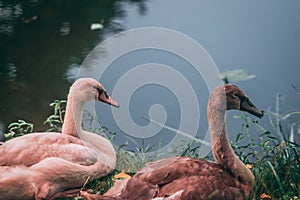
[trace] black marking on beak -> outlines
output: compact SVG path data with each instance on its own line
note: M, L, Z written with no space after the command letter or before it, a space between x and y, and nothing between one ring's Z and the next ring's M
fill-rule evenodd
M245 111L251 114L260 118L263 117L264 114L263 111L258 110L255 106L249 99L248 97L243 96L239 96L241 104L240 102L240 109L243 111Z
M100 96L101 98L101 96L104 91L103 89L99 89L97 86L96 88L98 92L98 100L101 100Z

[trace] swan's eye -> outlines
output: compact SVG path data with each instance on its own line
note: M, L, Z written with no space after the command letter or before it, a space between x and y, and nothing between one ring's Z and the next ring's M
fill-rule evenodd
M239 94L235 92L234 94L233 92L233 97L240 98L240 95Z
M234 99L235 98L239 98L240 102L243 103L243 101L247 100L248 98L246 96L239 94L241 93L235 92L233 94Z
M100 96L104 91L104 90L99 88L96 86L92 86L93 89L98 91L99 95Z
M102 89L97 88L97 90L99 94L99 96L105 91Z
M95 90L97 90L97 86L93 86L91 87Z

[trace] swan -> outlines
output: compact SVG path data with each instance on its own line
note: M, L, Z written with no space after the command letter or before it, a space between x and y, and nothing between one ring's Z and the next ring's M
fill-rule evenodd
M106 194L103 196L81 192L82 196L89 200L128 200L137 200L141 199L146 200L191 200L224 199L231 199L242 200L250 196L254 180L254 175L246 166L235 154L228 141L224 123L225 115L225 110L229 110L233 109L242 110L261 118L263 116L263 112L257 109L251 102L246 94L236 86L229 84L216 87L211 94L208 105L208 120L211 138L213 155L216 162L187 157L172 157L149 163L139 171L129 180L125 180L122 185L119 181L116 187L112 187L109 191L110 197Z
M70 189L82 187L86 180L98 178L106 175L115 167L116 161L116 153L112 144L102 136L82 130L81 124L82 120L83 104L87 101L98 100L116 107L119 107L118 103L112 99L102 85L95 80L90 78L82 78L75 81L70 88L67 103L65 117L62 129L62 133L49 132L37 133L33 133L12 139L4 143L0 147L0 200L21 199L48 199L53 197L58 194Z

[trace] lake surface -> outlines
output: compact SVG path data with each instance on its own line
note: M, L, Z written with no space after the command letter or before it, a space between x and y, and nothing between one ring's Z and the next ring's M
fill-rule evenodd
M187 2L176 0L93 1L40 1L36 0L26 1L14 1L0 0L0 131L5 132L9 123L21 119L34 123L36 132L49 128L42 123L53 112L48 104L57 99L65 99L69 88L87 55L102 42L123 31L146 27L159 27L175 31L193 40L204 48L220 72L237 69L242 69L257 77L246 81L233 82L245 91L256 105L263 110L276 111L276 98L280 93L279 104L279 114L285 114L291 112L300 111L300 67L300 2L296 0L287 2L275 0L240 2L236 0L226 1L203 1L195 0ZM148 144L161 142L163 146L169 143L176 135L173 131L161 128L156 124L152 124L152 129L147 130L150 122L141 117L152 115L152 119L165 122L170 127L189 133L189 127L196 125L200 127L192 135L203 139L207 132L206 106L210 92L204 77L198 73L190 62L173 52L156 48L133 49L123 55L119 55L106 69L101 77L97 77L117 101L128 102L125 106L121 104L121 110L129 110L130 114L123 119L131 118L133 126L128 124L125 131L112 115L117 111L105 105L96 104L97 115L102 124L118 134L116 145L123 144L129 137L140 143L143 138ZM116 84L138 66L142 66L150 70L153 62L153 69L159 64L173 69L188 81L198 100L197 108L192 106L181 109L182 101L186 101L189 97L184 96L187 87L175 78L169 79L171 71L150 71L142 76L170 80L170 84L179 86L173 89L150 79L133 91L124 91L124 100L114 93ZM288 134L292 126L295 130L295 137L299 142L300 116L296 113L284 121L284 131ZM231 137L240 130L241 120L232 119L232 115L240 115L239 111L228 114L228 131L232 133ZM98 63L110 51L104 48L95 59ZM268 116L260 120L264 126L270 128ZM92 23L103 25L103 29L91 30ZM134 75L128 83L134 83L141 79ZM120 49L127 45L128 41L120 41ZM158 37L164 47L172 44L164 44L164 40ZM262 132L256 129L252 130L256 135ZM157 134L151 135L151 130L156 129ZM196 113L182 116L184 112ZM192 49L184 51L193 54ZM180 126L182 121L187 124ZM139 33L138 38L144 38ZM175 44L180 41L173 40Z

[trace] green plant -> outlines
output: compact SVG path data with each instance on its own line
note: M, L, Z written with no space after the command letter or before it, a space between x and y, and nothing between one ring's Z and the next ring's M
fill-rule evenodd
M7 140L11 139L15 137L21 136L25 134L33 132L33 129L34 125L32 123L24 121L25 120L18 120L17 122L13 122L8 125L8 133L6 133L4 134L5 140Z
M107 175L106 176L99 179L93 180L88 182L86 186L87 188L91 188L92 189L94 193L99 194L103 194L110 189L113 185L115 181L114 176L120 172L121 171L115 170L114 170Z
M158 150L154 150L159 146L159 144L151 145L146 145L144 144L144 140L142 140L142 144L141 146L135 141L131 138L128 137L128 141L129 140L136 146L134 150L129 150L124 148L128 146L129 141L122 145L119 146L117 150L117 169L125 170L127 172L136 172L146 165L146 163L155 161L156 160L160 159Z
M61 127L63 123L63 119L65 111L66 104L66 100L55 100L55 101L49 104L51 108L52 106L54 110L54 113L47 118L44 122L44 124L47 124L51 127L46 131L54 132L58 132L60 127Z
M244 122L241 127L241 131L237 136L234 142L232 142L232 146L236 153L244 163L248 163L252 168L252 170L255 176L255 182L251 199L260 199L261 194L267 194L273 199L291 199L295 197L299 198L300 192L300 146L287 140L283 135L283 140L277 137L274 137L271 132L265 130L257 121L252 119L248 115L244 114L235 118L241 118ZM257 139L250 137L249 130L250 125L252 124L259 128L262 132ZM249 141L247 145L240 145L245 138Z
M99 126L100 123L94 115L89 112L85 110L84 109L83 116L83 120L82 125L84 130L87 130L92 132L95 133L99 134L106 138L110 141L114 140L115 136L116 138L116 133L109 130L107 127L103 126Z
M253 167L253 171L255 175L256 179L253 195L257 198L259 194L265 193L270 195L272 198L283 199L288 199L294 196L299 196L300 186L300 146L294 143L286 141L279 141L278 139L274 139L269 133L264 135L265 139L261 145L262 147L261 156L254 162Z

